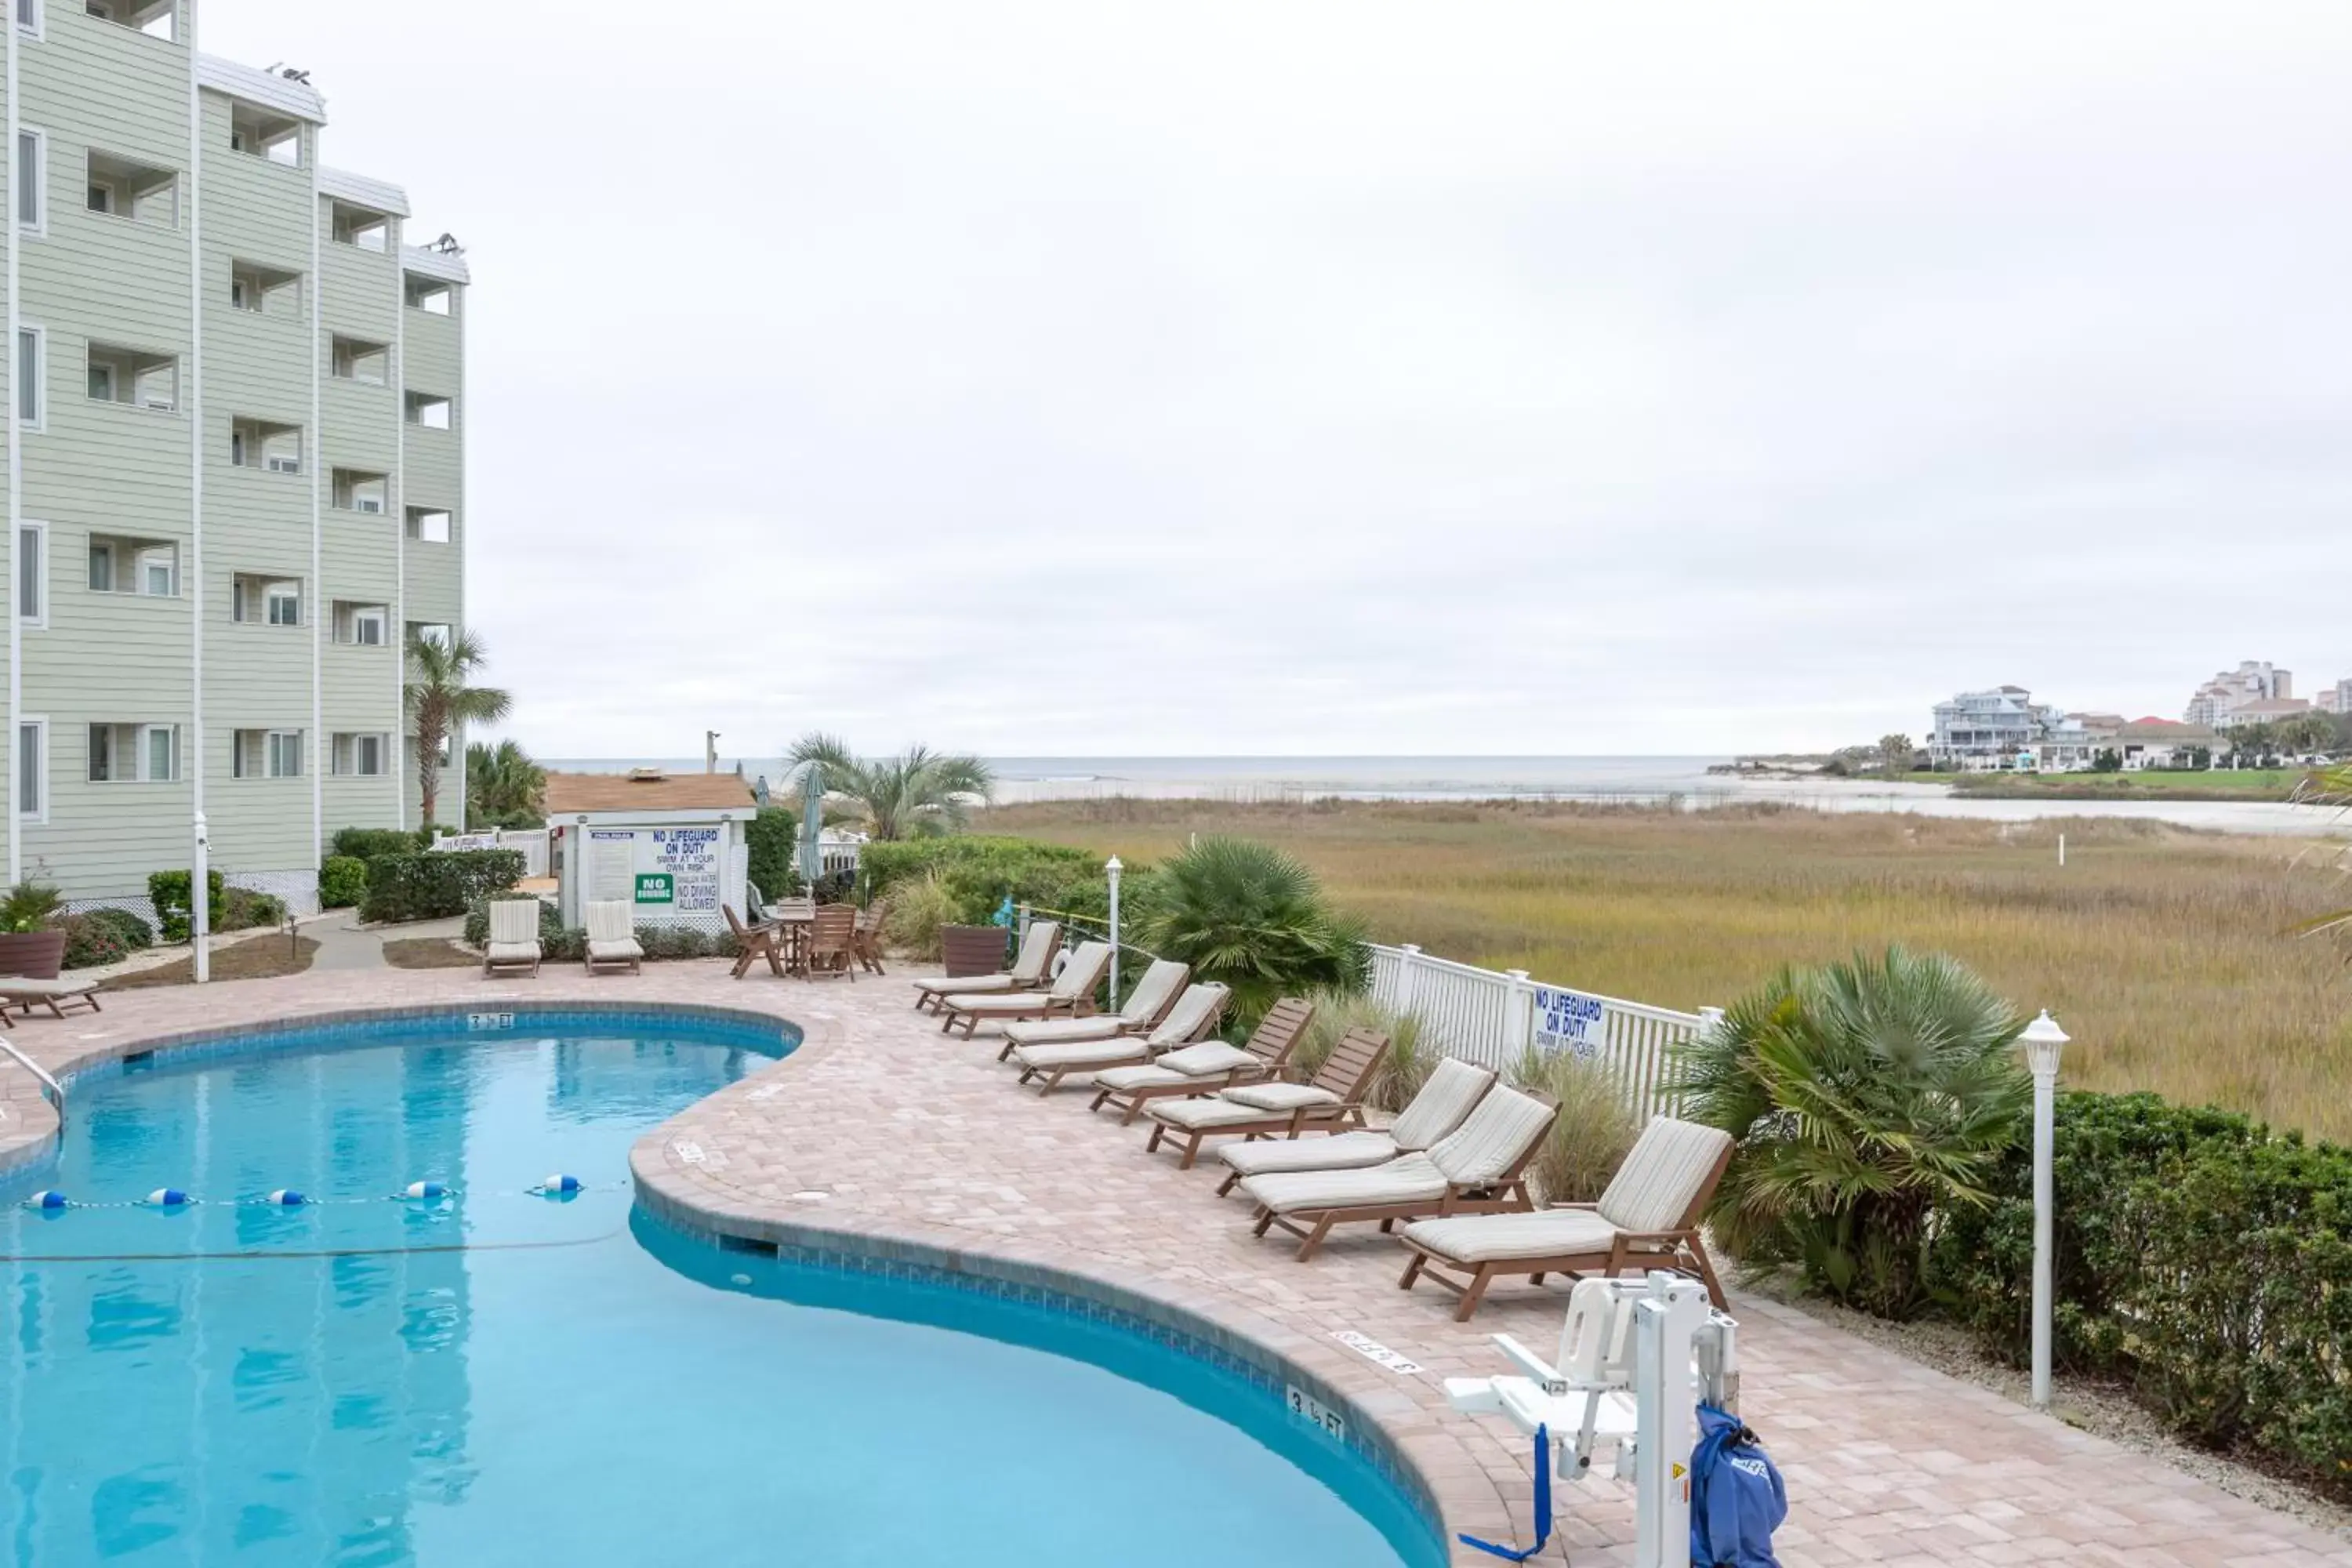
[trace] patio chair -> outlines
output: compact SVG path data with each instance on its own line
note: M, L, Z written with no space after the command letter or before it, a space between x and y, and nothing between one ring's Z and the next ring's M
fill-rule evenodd
M785 973L783 959L778 944L778 931L774 926L764 922L748 927L731 907L721 903L721 910L738 948L730 976L740 980L754 963L764 958L774 974L781 979Z
M1247 1176L1281 1172L1339 1171L1380 1165L1401 1154L1426 1150L1456 1130L1496 1079L1496 1072L1454 1057L1442 1057L1408 1106L1385 1131L1356 1131L1311 1141L1255 1141L1225 1145L1216 1152L1231 1171L1216 1191L1223 1196Z
M884 927L891 907L891 901L886 898L875 901L868 909L858 915L856 927L856 952L859 963L875 975L887 975L882 942Z
M534 977L538 973L542 953L538 937L541 905L537 899L508 899L493 900L488 904L489 931L484 963L485 977L509 970L526 971Z
M1039 1095L1049 1095L1066 1076L1093 1072L1108 1066L1146 1063L1161 1055L1190 1047L1213 1031L1231 995L1228 986L1206 982L1188 987L1158 1026L1146 1036L1130 1035L1098 1042L1031 1046L1015 1050L1014 1058L1022 1067L1021 1084L1043 1077Z
M1113 1103L1122 1111L1121 1125L1130 1124L1148 1104L1162 1099L1212 1095L1244 1083L1279 1077L1314 1016L1314 1004L1300 998L1285 998L1269 1008L1248 1040L1241 1047L1213 1039L1170 1052L1147 1064L1114 1067L1097 1073L1092 1081L1097 1091L1088 1109L1093 1111Z
M10 977L0 980L0 1021L13 1015L29 1020L37 1008L46 1007L53 1017L63 1018L70 1012L103 1012L98 998L98 982L85 979L38 979Z
M1008 1024L1028 1019L1087 1016L1094 1008L1096 993L1108 967L1112 950L1107 942L1088 942L1081 944L1072 954L1048 991L1025 994L965 996L945 998L943 1033L950 1032L961 1023L965 1038L971 1038L979 1022Z
M805 938L804 968L811 979L820 974L856 981L857 970L855 932L856 910L853 905L844 903L818 906Z
M1731 1159L1735 1140L1723 1131L1660 1116L1651 1121L1597 1203L1559 1205L1527 1213L1427 1219L1407 1226L1402 1238L1412 1256L1399 1286L1408 1290L1424 1276L1458 1294L1457 1321L1470 1320L1495 1279L1526 1276L1538 1285L1550 1273L1613 1275L1628 1268L1672 1268L1694 1274L1706 1284L1717 1308L1727 1306L1725 1295L1700 1234L1700 1219Z
M1384 1034L1359 1027L1343 1035L1308 1083L1276 1081L1231 1088L1213 1097L1180 1099L1150 1106L1146 1111L1155 1124L1145 1152L1156 1152L1171 1137L1184 1139L1179 1169L1190 1169L1195 1163L1203 1138L1215 1134L1295 1139L1308 1131L1329 1133L1364 1125L1361 1100L1389 1052L1391 1039Z
M1489 1089L1459 1128L1425 1152L1403 1154L1377 1167L1339 1172L1276 1173L1244 1178L1240 1190L1258 1206L1253 1233L1261 1237L1276 1226L1301 1238L1297 1260L1310 1261L1336 1225L1375 1221L1386 1232L1402 1219L1533 1209L1533 1200L1524 1174L1557 1118L1556 1100L1498 1085Z
M998 1060L1011 1059L1019 1049L1098 1044L1125 1036L1147 1034L1159 1027L1183 992L1191 975L1189 965L1171 961L1154 961L1116 1011L1080 1017L1053 1018L1007 1024Z
M1041 990L1051 984L1053 960L1061 944L1064 929L1059 921L1034 921L1009 971L996 974L917 981L917 1011L940 1011L946 997L989 994Z
M617 900L590 901L586 906L585 969L591 974L624 969L632 973L640 973L644 952L634 933L630 904Z

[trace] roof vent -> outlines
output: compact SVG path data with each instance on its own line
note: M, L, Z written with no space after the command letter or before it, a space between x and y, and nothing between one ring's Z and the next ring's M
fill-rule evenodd
M632 783L657 783L664 782L666 778L665 771L659 767L641 767L630 769L627 776Z

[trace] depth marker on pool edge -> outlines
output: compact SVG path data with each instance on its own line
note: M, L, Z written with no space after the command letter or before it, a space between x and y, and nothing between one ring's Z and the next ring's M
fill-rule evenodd
M1382 1367L1400 1375L1419 1375L1423 1371L1422 1366L1384 1345L1353 1331L1336 1331L1331 1333L1332 1338Z

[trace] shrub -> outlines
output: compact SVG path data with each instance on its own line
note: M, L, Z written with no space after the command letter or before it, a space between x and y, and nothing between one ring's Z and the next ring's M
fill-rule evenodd
M2065 1363L2126 1381L2138 1399L2178 1434L2212 1447L2250 1449L2344 1498L2352 1494L2352 1387L2341 1361L2352 1328L2352 1148L2274 1134L2244 1116L2212 1109L2175 1107L2151 1094L2060 1096L2055 1124L2055 1351ZM1992 1205L1951 1215L1932 1255L1934 1286L1952 1313L1999 1351L2022 1362L2029 1348L2032 1216L2030 1150L2018 1149L2003 1166Z
M1957 960L1895 949L1810 972L1787 972L1727 1011L1725 1020L1680 1052L1676 1078L1691 1119L1728 1131L1739 1143L1708 1215L1727 1248L1751 1260L1797 1260L1813 1289L1879 1315L1908 1317L1925 1304L1925 1255L1938 1218L1992 1202L1993 1184L2025 1130L2032 1087L2013 1047L2022 1020Z
M415 853L428 847L433 839L430 829L397 829L347 827L337 832L331 842L330 855L367 862L381 855Z
M93 915L68 915L58 923L67 935L61 967L68 970L90 968L121 962L131 951L116 926Z
M370 923L394 923L465 915L475 901L513 888L521 879L525 858L514 850L475 850L379 855L368 863L368 889L360 917Z
M940 927L956 922L959 911L956 898L935 870L916 880L900 882L893 887L883 931L886 943L919 961L936 962L941 958Z
M976 924L988 922L1009 897L1014 903L1100 918L1108 912L1103 858L1083 849L1007 837L950 837L869 843L861 850L861 868L871 899L929 877L936 878L955 900L954 923ZM1127 877L1130 909L1136 875Z
M1442 1052L1425 1036L1426 1025L1419 1013L1393 1009L1365 995L1324 991L1309 994L1317 1010L1307 1033L1292 1056L1297 1072L1308 1076L1318 1070L1341 1037L1353 1029L1368 1028L1390 1037L1391 1047L1367 1093L1368 1103L1392 1112L1402 1110L1424 1083Z
M132 910L107 907L88 911L87 919L110 927L128 952L145 951L154 946L156 931L144 918Z
M1548 1096L1558 1101L1559 1114L1531 1172L1541 1202L1584 1203L1597 1201L1641 1132L1642 1123L1627 1100L1622 1083L1601 1063L1570 1051L1539 1052L1531 1048L1513 1067L1508 1077L1515 1086L1528 1092Z
M802 882L793 868L797 820L790 810L772 805L760 808L745 827L748 880L768 899L799 896Z
M232 931L281 924L286 917L286 907L282 900L274 895L232 886L225 890L217 931Z
M1349 994L1363 992L1370 980L1370 954L1362 922L1329 908L1306 865L1271 846L1245 839L1211 837L1199 840L1162 864L1139 931L1145 945L1165 957L1190 963L1196 980L1222 982L1233 988L1235 1016L1244 1026L1253 1024L1277 997L1314 988Z
M187 869L160 871L151 875L148 883L150 900L156 910L163 942L176 944L190 942L193 932L191 895L192 873ZM208 930L221 930L225 885L222 872L212 869L208 874Z
M329 857L322 866L320 877L320 897L322 909L352 908L364 900L367 886L367 864L362 858L337 853Z
M49 929L64 912L64 900L58 889L27 879L16 884L0 901L0 931L17 934L35 933Z

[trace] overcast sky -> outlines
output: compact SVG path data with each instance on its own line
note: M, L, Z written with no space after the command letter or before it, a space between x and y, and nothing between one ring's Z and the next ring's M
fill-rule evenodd
M752 755L821 726L877 752L917 740L996 754L1705 752L1824 746L1927 727L1929 704L1956 689L2017 681L2065 706L2177 714L2198 679L2244 657L2291 664L2307 689L2352 673L2352 6L2317 4L1611 6L1585 4L887 4L205 0L207 51L307 67L330 100L329 163L404 183L420 239L452 229L470 248L470 617L519 703L511 731L542 756L696 755L705 727Z

